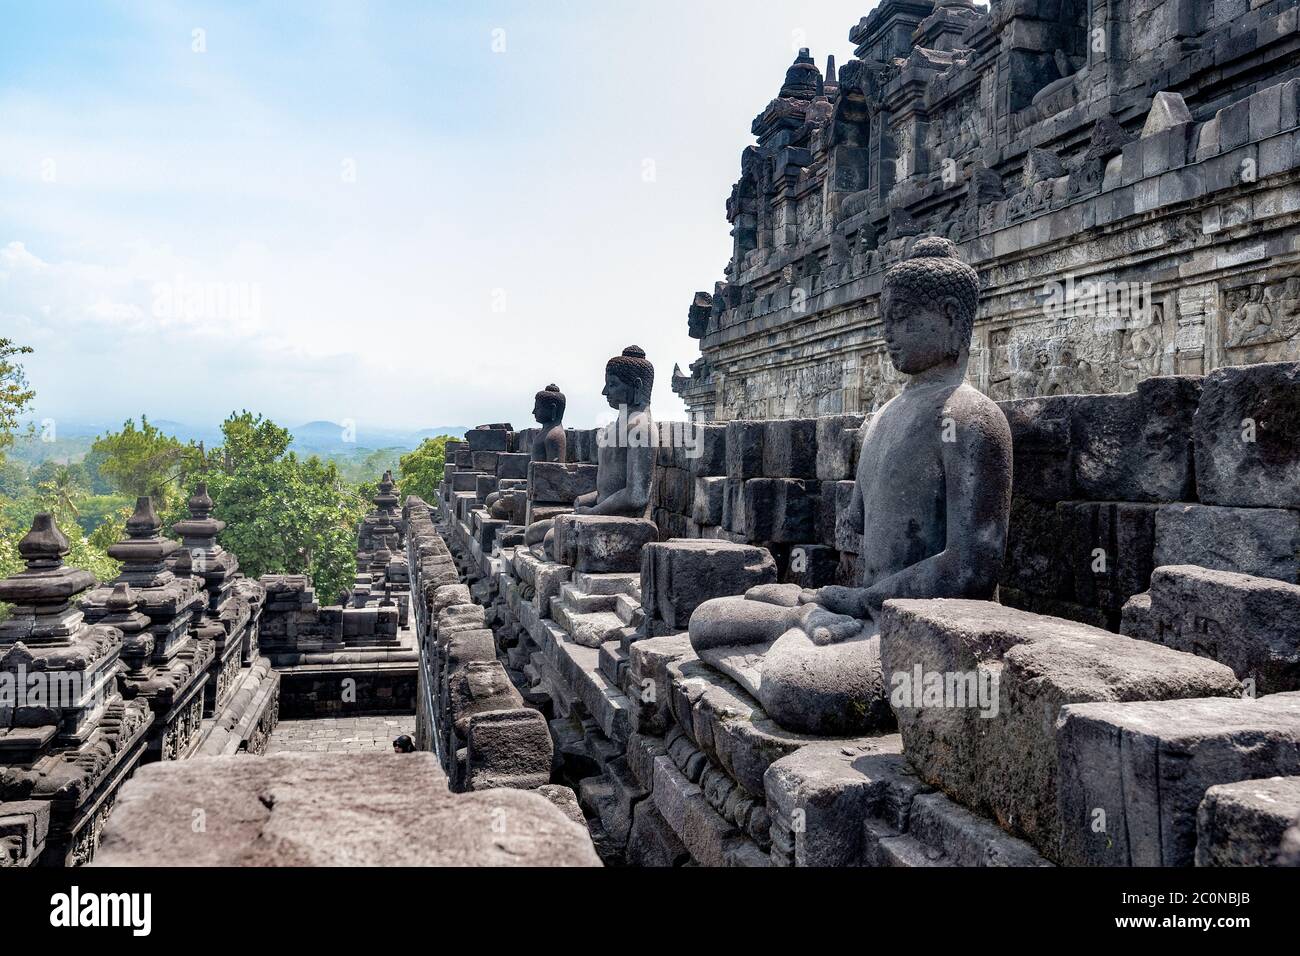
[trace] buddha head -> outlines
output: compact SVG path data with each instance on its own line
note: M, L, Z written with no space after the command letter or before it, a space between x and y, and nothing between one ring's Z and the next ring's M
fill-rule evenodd
M540 424L545 425L557 423L562 421L566 407L566 398L557 385L551 384L544 389L536 393L533 414L534 419Z
M610 359L606 367L606 383L602 392L611 408L617 409L623 406L632 407L644 407L649 405L653 386L654 366L645 358L645 352L637 346L631 345L624 349L621 354Z
M950 240L939 237L925 237L916 242L907 259L891 267L885 276L881 305L885 337L892 364L903 374L916 374L946 362L963 363L968 353L979 296L979 280L975 270L960 260L956 247Z

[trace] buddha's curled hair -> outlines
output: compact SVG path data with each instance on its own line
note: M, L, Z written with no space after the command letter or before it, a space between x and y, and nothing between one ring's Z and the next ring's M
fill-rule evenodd
M924 307L939 309L943 301L951 297L960 305L964 340L969 340L978 305L980 291L978 274L972 267L962 261L954 243L944 237L926 236L917 240L905 260L894 265L886 273L884 286Z
M636 345L630 345L622 351L621 355L611 358L607 364L607 371L612 372L625 381L631 383L634 378L640 379L644 391L648 395L652 389L654 377L654 367L646 358L646 352Z

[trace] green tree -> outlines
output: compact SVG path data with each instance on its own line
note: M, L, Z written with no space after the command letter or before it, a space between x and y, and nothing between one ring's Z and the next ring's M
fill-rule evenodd
M163 434L142 415L138 429L133 419L126 420L120 432L106 434L96 439L91 451L103 457L97 459L97 471L117 492L133 497L148 495L164 505L174 501L187 473L199 465L200 453L197 446L184 444L172 436Z
M403 496L416 495L431 504L436 500L438 487L443 477L445 461L445 444L451 436L437 436L423 441L419 447L400 459L398 483Z
M18 422L18 417L35 397L34 391L29 388L22 366L15 360L19 356L33 353L30 347L16 345L8 338L0 338L0 463L3 463L6 449L12 445Z
M36 487L37 496L41 507L54 515L55 521L62 529L74 526L80 515L79 504L88 492L88 484L84 479L83 474L71 467L64 465L56 465L49 477L39 482Z
M271 573L308 573L323 600L329 601L352 584L355 574L356 525L366 510L366 502L347 487L335 465L313 456L304 460L288 450L291 433L259 415L243 412L231 416L222 426L223 446L206 452L201 467L190 476L193 483L204 479L215 505L216 516L227 524L220 537L221 544L239 558L241 569L252 578ZM168 516L171 523L185 515L180 502Z

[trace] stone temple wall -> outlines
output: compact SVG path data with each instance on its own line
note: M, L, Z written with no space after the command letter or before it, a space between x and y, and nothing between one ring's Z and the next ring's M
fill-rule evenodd
M1300 359L1300 254L1293 239L1300 202L1300 74L1296 0L995 0L987 11L960 0L885 0L850 32L857 57L824 75L807 55L795 61L779 94L753 122L756 143L743 149L740 178L726 204L735 246L721 282L694 297L688 323L702 356L672 382L695 419L720 421L872 412L900 387L881 338L879 301L884 269L902 258L919 234L948 235L979 273L983 291L968 380L997 400L1130 391L1148 376L1205 373L1217 367Z
M858 415L701 425L689 446L659 447L652 499L653 537L642 536L640 519L561 516L555 554L525 542L521 525L489 517L485 500L505 479L451 465L437 503L409 501L417 614L432 641L423 665L422 743L489 785L536 787L545 779L573 790L605 862L641 865L1212 865L1277 863L1284 832L1300 815L1300 568L1300 365L1277 363L1144 380L1135 391L1111 395L1062 395L1002 402L1014 440L1013 509L998 601L890 601L879 623L885 674L920 668L997 675L996 719L897 704L863 737L826 737L785 731L738 683L698 659L685 632L692 612L708 599L786 582L811 587L854 581L859 546L843 518L864 424ZM530 465L523 510L557 497L561 470L574 497L590 489L589 465ZM467 743L470 723L491 715L500 732L479 759Z

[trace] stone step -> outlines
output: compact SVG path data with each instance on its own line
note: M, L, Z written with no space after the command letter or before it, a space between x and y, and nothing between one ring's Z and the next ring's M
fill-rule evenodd
M924 845L909 835L881 837L873 846L874 858L872 865L884 867L950 867L955 865L942 854Z
M599 670L614 686L623 686L623 675L630 663L629 653L624 649L620 635L620 640L612 640L600 645Z
M908 834L932 851L936 851L955 865L970 867L983 866L1051 866L1049 862L1027 843L1007 833L990 820L976 815L938 792L916 796L911 803Z
M628 593L634 590L639 591L640 577L639 573L599 573L575 572L573 582L583 592L595 595L615 595Z
M607 641L618 637L618 632L624 625L612 611L589 613L582 613L564 605L559 598L552 600L552 617L568 636L571 641L583 647L595 649Z
M612 612L616 610L618 595L585 592L573 583L561 585L559 599L564 606L580 613Z
M627 626L636 626L644 615L639 601L626 594L620 594L615 597L615 605L614 609L621 621Z

